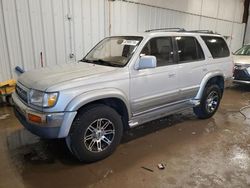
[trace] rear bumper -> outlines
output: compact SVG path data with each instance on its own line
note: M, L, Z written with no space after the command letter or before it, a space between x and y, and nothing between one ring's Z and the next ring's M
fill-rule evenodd
M76 112L67 112L47 113L38 111L30 108L24 103L18 97L15 92L12 96L14 104L14 111L15 115L22 125L27 129L34 134L39 136L39 137L52 139L55 138L62 138L67 137L72 123L76 114ZM28 113L34 114L38 116L43 120L42 123L38 123L32 122L28 119Z

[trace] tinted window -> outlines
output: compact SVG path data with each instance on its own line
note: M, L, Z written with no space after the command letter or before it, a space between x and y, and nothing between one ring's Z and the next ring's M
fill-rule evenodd
M202 36L202 38L205 42L212 55L213 58L219 58L228 57L230 54L230 52L226 43L224 39L220 37L208 36Z
M250 56L250 45L245 45L247 46L244 46L237 51L236 50L235 55L243 55Z
M141 53L142 54L147 55L151 55L156 57L157 61L157 66L164 66L174 64L173 52L173 48L172 41L170 37L157 37L159 38L154 38L149 41L144 47Z
M179 60L181 62L186 62L202 60L204 59L204 54L199 43L198 42L194 37L185 37L181 36L179 37L175 37L175 39L177 43L178 48Z

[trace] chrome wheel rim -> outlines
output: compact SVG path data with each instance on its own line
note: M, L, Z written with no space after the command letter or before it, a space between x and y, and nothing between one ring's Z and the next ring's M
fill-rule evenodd
M94 121L89 125L84 134L83 141L87 149L92 152L101 152L105 150L110 146L113 141L115 134L115 128L113 123L109 120L104 118L101 118Z
M211 113L215 111L218 105L219 100L219 96L217 92L213 91L208 95L206 102L206 108L209 113Z

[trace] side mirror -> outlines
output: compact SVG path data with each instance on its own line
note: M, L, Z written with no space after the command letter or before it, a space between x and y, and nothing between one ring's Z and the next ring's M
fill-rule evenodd
M157 64L157 61L155 56L141 56L139 62L138 66L137 67L138 70L151 68L155 68Z

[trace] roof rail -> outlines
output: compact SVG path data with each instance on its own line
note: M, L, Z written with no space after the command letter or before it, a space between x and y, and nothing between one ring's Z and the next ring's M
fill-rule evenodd
M219 35L218 33L214 32L211 30L185 30L184 28L180 28L176 27L178 28L160 28L147 30L144 32L146 32L161 31L159 32L163 31L161 32L179 32L194 33L198 33L211 34L215 34Z
M159 31L172 32L170 31L183 32L187 31L183 28L157 28L159 29L154 29L146 30L145 32Z
M191 30L186 32L197 33L201 33L214 34L218 34L216 33L211 30Z

